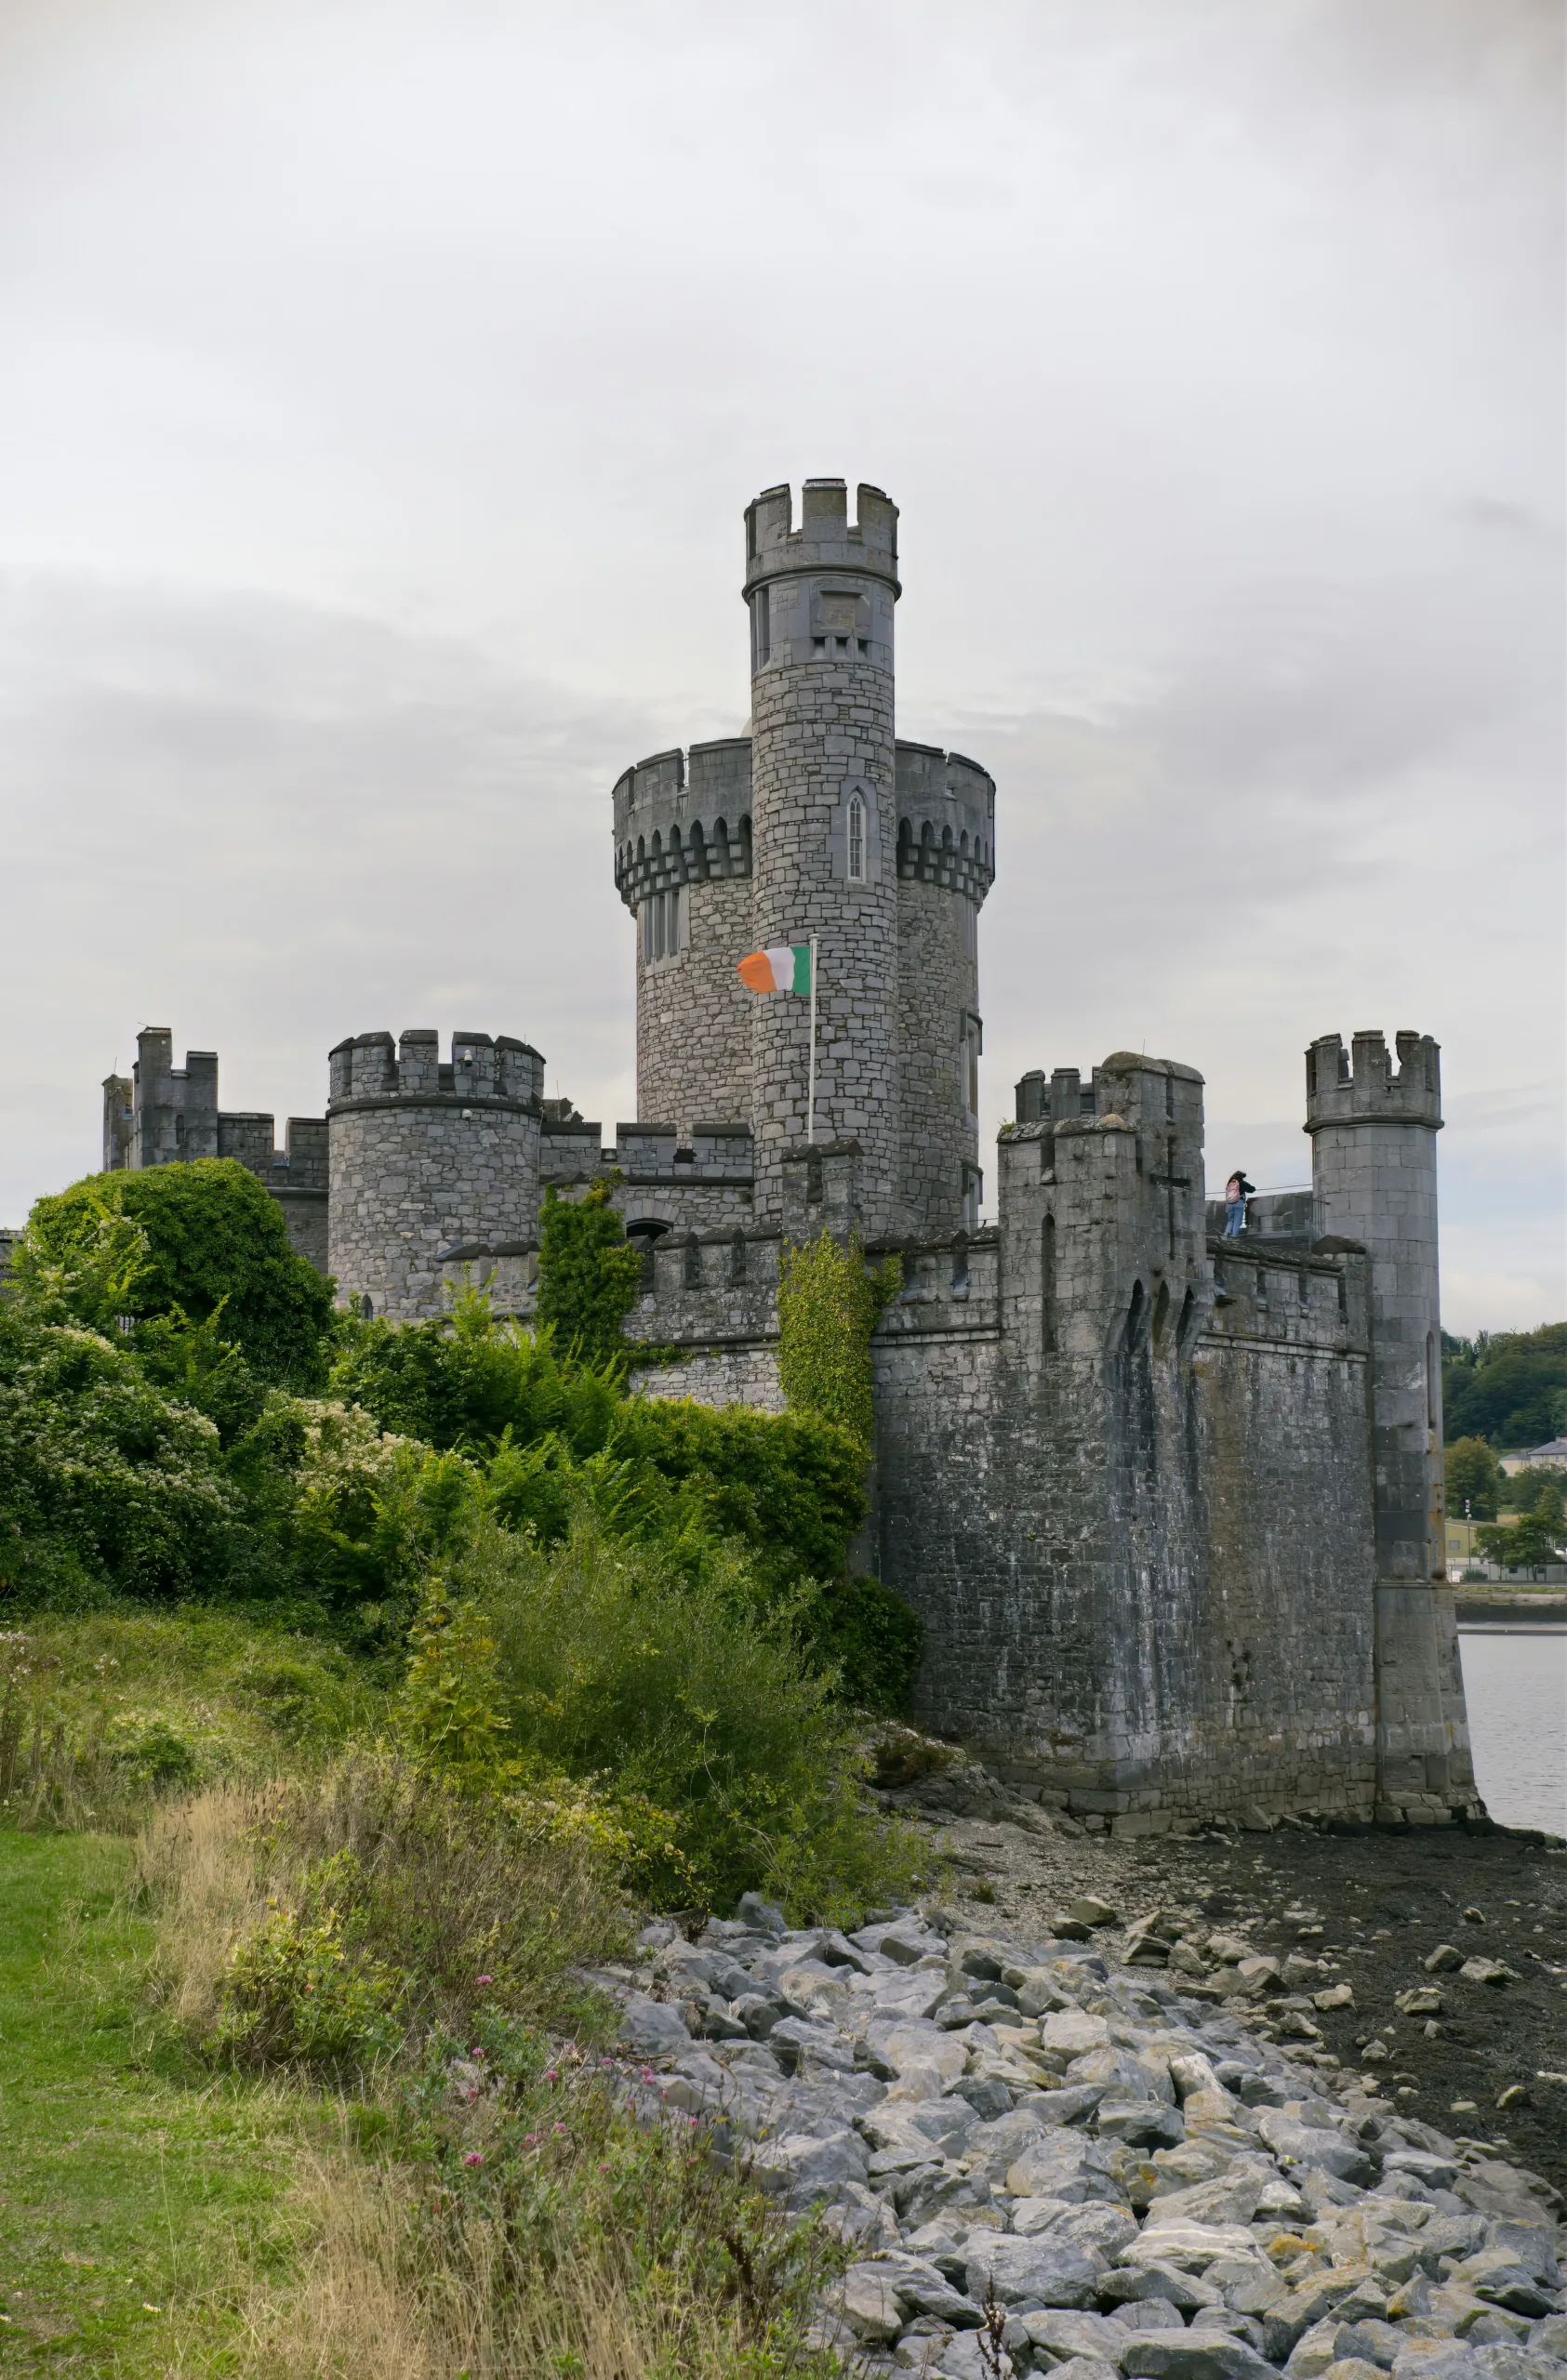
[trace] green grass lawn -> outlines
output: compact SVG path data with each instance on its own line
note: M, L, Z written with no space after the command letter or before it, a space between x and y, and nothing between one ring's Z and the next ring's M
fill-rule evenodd
M239 2323L232 2292L241 2263L262 2272L286 2263L289 2249L280 2204L313 2108L301 2096L231 2083L191 2069L174 2048L158 2045L147 2024L140 1986L153 1927L127 1911L122 1897L132 1853L124 1840L97 1835L0 1833L0 2373L165 2373L183 2345L182 2371L222 2371Z

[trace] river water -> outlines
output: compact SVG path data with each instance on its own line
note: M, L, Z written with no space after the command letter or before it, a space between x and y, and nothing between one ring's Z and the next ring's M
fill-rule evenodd
M1460 1629L1461 1657L1477 1783L1491 1814L1499 1823L1538 1828L1567 1836L1567 1629L1465 1628Z

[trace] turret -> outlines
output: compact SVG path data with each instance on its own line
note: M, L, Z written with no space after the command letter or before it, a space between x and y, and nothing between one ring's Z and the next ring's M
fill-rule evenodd
M330 1263L342 1301L370 1314L406 1321L442 1310L442 1252L468 1242L492 1244L526 1237L537 1224L544 1060L525 1041L473 1032L453 1034L450 1063L442 1063L437 1032L410 1028L395 1046L389 1032L363 1034L338 1044L329 1056Z
M1435 1136L1441 1127L1439 1047L1432 1038L1406 1031L1396 1035L1396 1069L1380 1030L1355 1034L1352 1060L1337 1034L1318 1038L1307 1052L1307 1132L1311 1136L1316 1213L1322 1233L1361 1242L1372 1255L1373 1390L1376 1496L1377 1573L1380 1580L1425 1580L1443 1575L1440 1301Z
M1440 1049L1432 1038L1403 1030L1395 1036L1395 1066L1381 1031L1356 1032L1349 1054L1338 1034L1319 1038L1307 1051L1307 1115L1318 1220L1323 1233L1362 1244L1370 1255L1370 1389L1375 1549L1376 1746L1378 1808L1388 1818L1472 1803L1473 1775L1453 1596L1445 1577L1436 1134L1441 1129Z

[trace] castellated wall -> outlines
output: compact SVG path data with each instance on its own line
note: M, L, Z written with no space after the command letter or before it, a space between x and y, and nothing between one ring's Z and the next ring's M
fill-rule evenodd
M1380 1790L1369 1401L1370 1269L1365 1250L1296 1230L1233 1244L1209 1240L1204 1221L1202 1080L1189 1068L1120 1052L1084 1082L1075 1068L1027 1080L1034 1118L1003 1132L998 1227L899 1245L906 1286L876 1333L876 1549L881 1574L920 1611L927 1632L917 1712L925 1725L975 1744L1017 1786L1136 1833L1217 1810L1372 1809ZM763 1283L730 1284L714 1237L697 1247L661 1246L635 1333L691 1347L696 1360L643 1378L644 1394L776 1404L776 1324ZM853 1224L858 1152L836 1143L786 1170L781 1244ZM1437 1816L1454 1801L1410 1780L1401 1806ZM1417 1636L1410 1659L1441 1659Z
M443 1252L457 1244L517 1241L533 1236L538 1214L543 1061L527 1044L478 1034L453 1035L451 1063L442 1064L436 1032L410 1029L394 1049L390 1033L368 1034L342 1042L332 1051L329 1109L330 1260L342 1302L367 1302L375 1315L408 1321L443 1311Z

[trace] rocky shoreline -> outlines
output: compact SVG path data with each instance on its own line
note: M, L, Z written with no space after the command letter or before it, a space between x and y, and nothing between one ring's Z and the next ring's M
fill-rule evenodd
M975 2380L1065 2368L1068 2380L1264 2380L1282 2369L1296 2380L1540 2380L1567 2370L1557 2188L1522 2150L1526 2129L1560 2157L1567 2086L1560 2064L1564 1977L1550 1957L1567 1875L1548 1840L1453 1830L1357 1841L1296 1828L1150 1846L1041 1830L1021 1813L986 1818L926 1810L934 1845L949 1858L939 1902L887 1914L854 1935L786 1928L779 1912L749 1896L735 1921L710 1921L694 1940L667 1920L644 1934L640 1964L600 1977L626 2004L624 2046L644 2060L631 2084L644 2112L707 2119L717 2153L740 2156L790 2210L818 2204L855 2253L817 2326L853 2371ZM1493 2018L1507 2037L1515 2081L1437 2106L1453 2059L1484 2065ZM1494 1909L1460 1899L1481 1877ZM1390 1900L1408 1913L1374 1924Z

